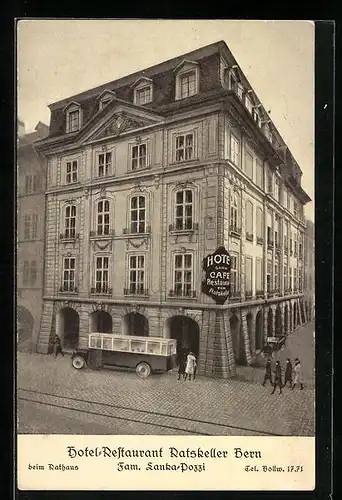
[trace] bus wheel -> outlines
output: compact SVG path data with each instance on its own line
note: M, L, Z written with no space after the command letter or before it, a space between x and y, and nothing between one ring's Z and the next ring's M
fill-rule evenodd
M137 376L144 379L148 377L150 375L151 371L150 365L145 362L142 362L138 364L136 368L136 372Z
M84 358L81 356L75 356L72 360L72 366L76 369L82 369L85 365L86 364Z

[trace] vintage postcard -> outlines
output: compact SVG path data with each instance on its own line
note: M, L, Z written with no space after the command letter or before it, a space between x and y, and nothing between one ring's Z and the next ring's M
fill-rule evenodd
M313 490L315 486L315 302L314 179L314 23L306 21L108 20L36 20L20 20L17 25L18 90L17 207L18 211L17 312L17 474L19 490Z

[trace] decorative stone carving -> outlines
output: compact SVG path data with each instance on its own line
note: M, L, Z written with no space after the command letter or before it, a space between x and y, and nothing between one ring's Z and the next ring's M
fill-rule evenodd
M109 136L114 135L119 135L125 131L142 127L147 124L142 121L128 117L123 113L115 115L113 120L108 127L97 136L97 138Z

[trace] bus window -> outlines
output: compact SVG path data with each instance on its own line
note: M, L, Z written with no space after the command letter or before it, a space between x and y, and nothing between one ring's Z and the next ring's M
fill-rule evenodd
M113 349L117 351L129 351L129 340L121 339L117 339L116 337L113 342Z
M147 349L148 354L160 354L161 350L161 344L158 342L151 342L151 341L147 343Z
M103 341L103 349L107 350L111 350L113 349L113 345L112 345L113 343L111 338L104 338Z
M131 340L131 348L132 352L145 352L145 341L133 340Z
M161 347L161 354L166 356L168 354L167 351L167 344L165 343L163 343Z

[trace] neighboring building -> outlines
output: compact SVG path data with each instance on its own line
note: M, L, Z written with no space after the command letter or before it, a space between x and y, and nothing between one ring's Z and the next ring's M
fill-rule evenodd
M308 320L312 320L315 315L315 236L314 223L310 220L306 219L305 242L305 259L304 282L305 304Z
M18 337L18 350L34 351L36 346L39 332L42 309L42 300L44 253L45 188L45 170L34 148L34 142L45 137L49 131L49 127L39 122L34 132L25 135L24 123L18 120L17 178L18 182L17 187L17 291Z
M47 158L47 200L44 299L44 311L38 346L40 352L49 352L55 331L61 334L65 348L86 347L88 333L94 331L172 337L177 338L180 346L191 348L198 356L199 374L227 377L235 373L235 363L250 363L261 350L266 337L290 332L305 320L303 302L304 206L310 199L301 187L301 170L224 42L218 42L136 73L50 105L51 120L49 137L39 143L39 151ZM222 245L232 254L231 299L221 307L201 292L202 258Z

